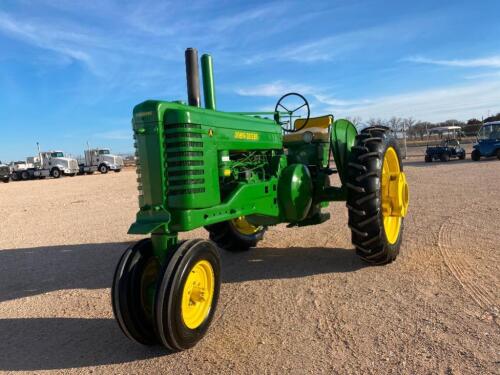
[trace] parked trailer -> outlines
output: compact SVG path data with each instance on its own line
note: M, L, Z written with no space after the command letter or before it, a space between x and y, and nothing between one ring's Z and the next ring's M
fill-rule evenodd
M85 154L84 163L79 165L81 174L86 173L91 174L98 170L100 172L104 174L111 170L115 172L120 172L124 165L123 158L117 155L111 154L109 149L105 148L96 148L92 149L85 150Z
M62 151L49 151L47 152L40 152L38 157L28 157L26 163L20 164L24 162L14 162L15 166L11 176L13 180L26 180L40 178L45 178L50 176L57 179L63 175L74 176L78 173L79 169L76 159L66 157Z

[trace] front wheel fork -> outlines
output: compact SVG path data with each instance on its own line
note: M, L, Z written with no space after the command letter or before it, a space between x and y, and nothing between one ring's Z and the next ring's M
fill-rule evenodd
M153 250L153 254L158 258L161 264L164 264L170 253L172 248L177 245L178 241L178 237L177 233L167 233L163 230L159 230L151 233L151 238Z

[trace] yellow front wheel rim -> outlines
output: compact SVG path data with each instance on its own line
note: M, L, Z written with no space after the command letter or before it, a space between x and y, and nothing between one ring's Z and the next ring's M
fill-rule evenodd
M208 260L200 260L191 269L184 285L182 296L181 313L184 324L191 329L196 329L203 323L210 312L214 295L215 278L213 268Z
M255 226L248 222L244 216L241 216L237 218L232 220L231 221L235 229L240 233L246 235L252 235L260 231L261 230L261 226Z
M393 245L397 242L401 228L402 219L407 213L409 198L409 192L405 174L401 169L399 158L396 151L393 147L388 147L385 153L383 162L381 178L381 201L384 231L388 242Z

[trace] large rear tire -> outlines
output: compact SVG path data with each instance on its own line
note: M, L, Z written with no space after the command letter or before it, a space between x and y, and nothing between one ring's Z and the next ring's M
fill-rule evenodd
M255 226L248 222L244 216L238 218L211 225L205 227L209 232L209 238L217 244L222 249L234 252L239 252L246 251L253 247L257 246L258 242L263 239L264 234L267 228L262 226Z
M189 240L180 244L174 251L168 262L165 263L161 271L156 290L154 316L157 332L162 344L168 349L174 351L184 350L193 347L206 333L214 316L219 296L221 279L220 274L220 259L217 247L212 241L204 240Z
M347 203L349 218L349 225L352 235L352 241L358 255L367 262L375 264L383 264L392 262L399 254L402 238L404 217L407 211L409 195L408 188L403 170L399 148L394 138L390 136L386 128L372 127L363 130L356 138L356 143L352 148L351 159L349 163L347 183Z

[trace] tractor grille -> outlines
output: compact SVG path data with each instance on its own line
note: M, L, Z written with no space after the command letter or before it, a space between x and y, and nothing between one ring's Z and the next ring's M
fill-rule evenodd
M142 177L141 172L141 165L139 157L138 146L137 141L137 137L134 133L133 137L134 139L134 146L135 152L134 156L136 167L137 181L140 200L142 199L143 195Z
M182 196L190 196L199 194L205 192L205 163L204 158L205 154L202 129L200 124L180 123L174 124L165 124L164 129L165 139L164 137L166 168L166 176L168 183L168 196L176 199L169 199L169 203L175 202L179 203Z

